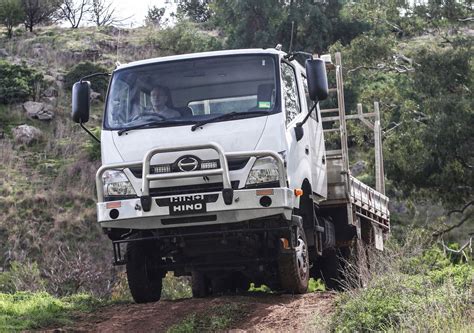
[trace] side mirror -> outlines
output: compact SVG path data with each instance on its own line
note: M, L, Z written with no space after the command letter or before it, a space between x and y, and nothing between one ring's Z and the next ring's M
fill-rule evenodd
M77 123L84 123L88 122L89 118L90 106L90 95L91 91L90 86L90 82L86 81L79 81L74 84L72 90L72 120Z
M328 97L329 93L327 77L326 68L324 60L320 59L307 59L305 65L308 84L308 89L311 100L315 101L319 101L324 100Z

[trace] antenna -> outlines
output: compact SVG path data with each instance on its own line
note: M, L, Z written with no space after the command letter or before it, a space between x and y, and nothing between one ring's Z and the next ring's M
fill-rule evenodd
M290 44L288 53L291 53L292 51L293 40L294 28L294 20L292 20L291 25L291 31Z

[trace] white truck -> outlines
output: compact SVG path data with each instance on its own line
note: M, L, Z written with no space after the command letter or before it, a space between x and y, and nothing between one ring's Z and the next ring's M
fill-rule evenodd
M308 58L304 67L290 55L276 49L245 49L180 55L133 62L116 68L112 73L104 111L101 141L102 165L96 174L98 223L112 241L115 265L125 264L131 294L137 303L160 300L163 276L171 271L177 276L192 276L193 297L197 297L248 289L251 282L292 293L305 293L310 277L321 277L329 287L335 287L341 277L339 255L346 255L358 242L370 243L382 250L384 236L390 231L388 198L352 177L347 163L347 142L336 149L326 151L322 116L318 101L325 99L332 92L343 96L341 81L336 89L328 89L326 68L331 68L340 74L340 65L333 65L328 60ZM72 99L72 119L83 127L89 118L91 84L84 79L74 85ZM165 116L153 109L152 92L158 86L166 95L166 106L173 116ZM341 124L336 129L345 140L345 116L340 107L336 110Z

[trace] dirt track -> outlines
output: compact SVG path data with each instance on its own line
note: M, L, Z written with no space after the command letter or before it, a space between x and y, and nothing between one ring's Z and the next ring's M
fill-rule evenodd
M270 295L266 294L258 295L253 294L236 296L227 296L203 299L188 299L173 301L161 301L156 303L115 305L101 309L95 313L82 316L71 326L55 330L55 332L67 331L84 332L164 332L172 326L180 322L191 314L204 315L211 310L227 304L237 305L241 311L241 315L234 323L230 329L240 332L260 332L265 331L292 332L319 331L315 322L315 318L324 318L332 311L335 294L329 292L300 295Z

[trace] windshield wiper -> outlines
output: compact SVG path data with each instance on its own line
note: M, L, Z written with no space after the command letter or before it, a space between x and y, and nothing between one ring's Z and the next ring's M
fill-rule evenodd
M165 121L154 121L141 124L121 129L118 131L118 135L120 136L125 133L132 130L144 128L160 127L162 125L166 125L180 123L184 121L180 120L178 121L174 120L169 120Z
M195 131L197 128L209 123L236 118L241 116L254 115L261 115L265 114L268 115L268 112L264 111L259 111L239 112L234 111L229 113L219 115L215 117L197 122L191 127L191 131Z

